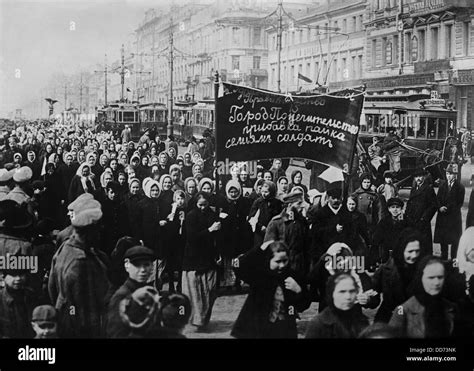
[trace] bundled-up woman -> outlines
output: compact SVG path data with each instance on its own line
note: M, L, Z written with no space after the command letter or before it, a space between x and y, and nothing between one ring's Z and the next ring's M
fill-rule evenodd
M403 337L412 338L443 338L455 336L459 330L458 313L457 306L445 298L443 294L443 289L446 278L446 272L444 264L440 258L432 256L426 256L421 260L416 273L414 284L414 295L394 310L389 324L395 328L400 329Z
M327 283L326 294L327 292L326 301L329 305L311 321L306 332L306 338L323 338L338 339L357 338L362 331L369 326L369 321L363 314L360 307L357 303L358 284L355 278L351 274L343 272L334 275L330 277Z
M54 227L59 227L61 220L61 182L58 174L56 170L56 166L52 163L48 163L45 168L46 172L44 176L44 180L45 190L42 196L43 201L45 201L45 207L41 216L42 219L47 218L51 218L54 222Z
M140 212L139 221L140 233L138 238L143 241L145 247L147 247L154 251L156 255L160 249L160 230L159 226L160 216L159 204L160 188L158 182L150 178L146 178L142 185L145 196L139 203Z
M218 254L216 246L216 233L220 230L221 226L218 216L209 206L209 194L200 191L196 196L196 207L187 214L185 223L186 229L186 242L183 261L183 270L182 287L183 293L190 298L193 309L193 313L191 319L191 324L198 327L198 330L204 329L209 323L214 302L217 296L216 294L217 282L216 261Z
M230 289L234 286L239 288L239 280L236 278L233 267L233 260L250 249L251 245L251 231L246 219L249 212L250 206L247 200L241 196L242 192L240 184L237 180L229 180L225 186L226 196L221 209L221 218L222 228L218 238L218 244L220 256L222 260L222 274L220 278L220 286Z
M299 170L294 170L291 174L290 180L291 178L291 182L289 185L289 191L291 191L293 187L298 186L302 187L304 191L305 196L306 195L308 194L308 190L306 186L303 184L302 183L303 179L303 175L301 171Z
M267 226L273 217L281 213L282 209L282 202L275 198L276 194L276 185L272 182L264 181L260 193L262 194L258 199L254 201L249 213L249 217L256 219L255 227L254 240L254 247L260 246L263 242Z
M198 183L195 178L189 177L185 179L184 184L184 190L186 199L187 211L190 211L195 205L195 201L194 197L198 192Z
M96 189L94 183L94 174L91 173L90 166L84 162L79 167L77 171L75 176L72 178L68 194L68 200L71 202L75 200L78 196L84 193L94 193Z
M169 156L167 152L164 151L160 153L158 157L159 159L159 171L160 175L169 174L169 166L170 168Z
M358 211L357 208L358 199L353 196L348 196L346 203L346 207L343 211L351 222L348 224L352 226L348 236L348 240L352 250L356 256L363 256L367 258L369 253L368 246L370 242L368 232L367 221L365 215Z
M169 237L166 258L166 271L168 272L169 280L169 291L182 291L182 269L186 232L185 228L186 210L186 200L184 191L178 190L173 193L173 200L172 209L167 218L168 222L166 228ZM177 287L175 289L174 280L174 272L178 273Z
M147 155L142 155L140 164L136 169L136 176L140 179L144 179L150 176L151 174L150 169L148 165L149 163L149 159Z
M142 200L143 196L140 189L140 181L136 178L130 179L128 184L129 188L129 193L126 194L125 199L125 204L128 214L128 219L130 223L130 235L133 237L138 238L141 236L140 213L140 201Z
M297 338L296 318L298 318L298 313L303 311L309 307L310 301L303 279L298 272L291 270L288 265L289 259L288 247L282 241L269 241L261 246L253 248L238 260L238 269L240 277L250 285L250 292L230 334L237 338Z
M377 293L382 294L383 300L376 314L375 319L376 322L388 322L394 309L405 301L411 296L413 288L413 283L417 266L423 252L421 244L423 237L415 230L411 229L407 229L402 231L390 259L379 267L372 278L373 284L373 288Z
M208 194L209 196L210 207L215 211L219 213L222 208L224 202L224 198L219 194L214 193L215 189L215 185L214 183L210 178L204 177L199 181L198 188L199 192L204 192Z
M183 158L184 161L182 169L182 175L184 179L186 179L190 177L192 177L192 167L193 165L192 160L192 156L190 152L185 152Z
M277 183L277 199L280 199L278 200L283 201L283 199L289 192L289 182L287 177L286 176L282 176L278 178Z
M119 193L120 187L114 180L106 184L106 197L102 204L103 218L102 216L103 231L102 240L105 253L110 256L118 240L122 237L129 235L129 227L128 212L124 203L121 201Z

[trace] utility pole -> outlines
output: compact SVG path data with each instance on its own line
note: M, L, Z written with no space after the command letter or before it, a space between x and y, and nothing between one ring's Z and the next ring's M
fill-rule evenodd
M64 98L65 112L67 109L67 84L65 84L64 87Z
M169 89L168 118L167 135L172 135L173 133L173 76L173 57L174 59L173 53L174 49L173 42L173 20L171 15L170 29L169 40L169 77L170 81L169 82Z
M155 26L156 24L154 19L153 24L153 28L152 47L152 69L151 94L151 100L154 104L155 102L155 51L154 53L155 45L155 33L156 31Z
M122 44L121 53L121 69L120 73L121 77L121 102L124 102L124 83L125 73L124 48L124 44Z
M282 29L283 11L283 7L282 0L279 0L277 13L278 17L277 36L277 50L278 54L277 65L277 92L281 92L281 61L282 39Z
M105 84L104 91L104 99L105 107L107 104L107 95L108 97L107 90L107 80L108 76L107 61L107 54L105 54L105 63L104 65L105 67L103 71L93 71L96 73L104 73L104 80Z
M402 18L403 10L403 0L399 0L399 9L396 18L396 23L397 29L399 33L398 52L398 55L399 75L403 75L403 67L402 60L403 44L404 40L403 35L403 23L401 19Z
M82 114L82 97L83 81L83 77L81 72L80 79L80 104L79 113Z

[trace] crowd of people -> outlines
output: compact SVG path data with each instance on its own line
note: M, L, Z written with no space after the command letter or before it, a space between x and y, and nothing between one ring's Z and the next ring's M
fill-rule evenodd
M231 332L235 338L296 338L298 315L317 301L319 313L307 327L306 338L411 337L474 336L474 199L472 195L464 233L461 214L466 189L457 179L458 168L450 164L436 194L427 172L421 166L414 175L413 185L407 202L400 198L394 180L396 169L384 171L383 179L360 169L353 190L342 182L330 183L325 193L311 191L301 169L289 171L289 161L277 159L261 161L254 172L246 163L235 163L226 175L219 174L215 165L215 145L212 133L207 131L199 142L193 138L182 155L173 135L164 140L149 130L135 144L127 127L120 135L32 122L5 134L0 142L0 256L36 256L39 268L35 273L21 267L4 269L0 277L0 338L75 338L182 337L186 325L193 325L196 331L207 331L217 295L249 292ZM441 244L441 256L433 256L433 243ZM376 309L375 319L369 321L366 311ZM437 216L433 236L430 222Z

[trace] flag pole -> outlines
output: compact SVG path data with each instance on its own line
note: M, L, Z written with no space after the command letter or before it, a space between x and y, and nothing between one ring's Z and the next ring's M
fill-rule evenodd
M217 152L218 152L217 148L218 126L218 104L217 104L219 93L219 73L220 72L216 71L214 77L214 132L215 142L216 144L214 150L215 151L214 156L216 163L218 159ZM215 188L216 190L216 195L218 194L219 190L219 175L217 169L217 165L214 170L216 173L215 172L216 184Z

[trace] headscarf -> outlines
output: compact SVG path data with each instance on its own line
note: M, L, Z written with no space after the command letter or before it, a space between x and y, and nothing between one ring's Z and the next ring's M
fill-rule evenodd
M181 170L179 166L180 165L174 164L170 166L169 170L169 174L173 173L172 172L172 171L177 170L181 172Z
M170 179L171 183L171 188L173 184L173 183L171 175L167 174L163 174L160 178L159 182L160 188L162 191L163 189L163 184L165 179L168 178Z
M257 179L254 185L254 190L257 194L258 192L258 187L261 186L262 186L265 181L262 179Z
M137 182L140 188L140 180L137 178L130 178L128 181L129 189L131 188L132 184L132 183Z
M202 190L202 188L205 183L209 183L211 187L211 193L213 193L215 188L214 186L214 182L209 178L205 177L199 181L198 188L199 192L203 191Z
M195 163L199 160L202 160L201 154L198 152L194 152L192 155L192 162Z
M114 178L113 175L112 171L106 170L101 174L100 178L100 182L103 189L104 188L106 187L105 180L105 176L107 173L111 175L112 177L112 182Z
M141 164L141 160L139 155L135 154L133 154L130 160L130 164L132 164L133 160L136 159L138 160L138 166L142 165Z
M85 156L85 151L82 149L80 149L77 153L77 161L80 162L80 154L83 153L84 153Z
M86 162L83 162L79 167L76 173L80 178L83 189L87 192L94 190L95 190L95 186L93 181L94 175L91 170L91 166ZM89 176L85 177L82 175L82 171L84 167L88 167L90 172ZM92 189L89 189L89 187L87 183L88 181Z
M457 258L456 256L459 272L461 273L465 273L466 281L469 282L469 280L474 274L474 263L467 260L468 255L474 248L474 227L472 226L465 230L460 239L457 252Z
M53 153L49 156L48 161L48 163L52 163L55 164L55 158L57 155L57 153Z
M19 157L20 159L19 163L20 162L21 163L23 159L23 157L21 153L18 152L14 154L13 159L16 159L14 158Z
M185 179L184 184L184 188L185 194L191 197L195 196L190 194L187 191L187 187L189 182L192 181L195 183L196 187L196 194L198 191L198 182L195 178L191 177L189 177Z
M154 185L158 186L159 194L160 196L161 190L159 183L155 180L149 177L148 177L144 179L143 184L143 190L146 197L151 198L151 189Z
M231 201L235 201L241 197L242 191L241 186L239 182L235 180L229 180L226 185L225 189L227 198ZM232 198L229 194L229 192L231 188L234 188L238 190L238 195L234 198Z
M187 166L192 166L193 162L192 161L192 154L189 152L185 152L183 156L184 165Z
M303 177L303 175L301 171L299 170L294 170L291 174L291 183L294 185L295 184L294 179L295 177L298 173L301 174L301 178L304 178ZM302 179L301 180L301 182L297 185L302 184Z
M195 163L192 167L192 172L193 176L199 173L200 173L202 173L202 166L199 164ZM200 169L200 171L199 172L197 171L196 170L198 166Z
M99 163L101 163L103 158L106 158L107 161L105 162L105 166L107 166L109 162L109 156L107 154L103 153L100 157L99 159Z
M270 181L264 181L262 185L267 185L269 189L269 198L274 198L276 195L276 186L274 182Z
M161 151L163 152L160 152L158 156L159 160L159 165L164 166L166 166L167 165L169 161L169 157L170 157L168 153L165 151ZM166 157L166 160L164 164L161 163L161 157L163 153Z
M32 161L33 163L36 159L36 153L33 151L28 151L27 155L29 155L31 152L34 156L33 161Z

